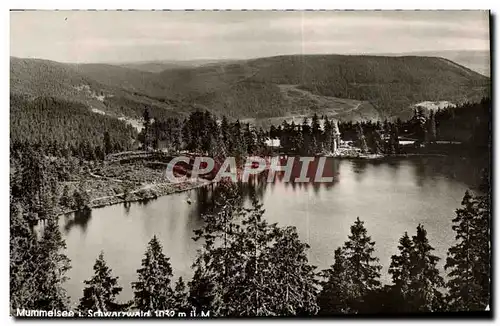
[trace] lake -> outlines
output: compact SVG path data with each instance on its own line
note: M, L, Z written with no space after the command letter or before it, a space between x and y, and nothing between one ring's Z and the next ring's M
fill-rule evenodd
M451 222L466 190L477 183L480 172L467 161L459 158L431 157L385 159L377 161L328 159L325 171L335 177L333 182L321 184L316 183L254 182L245 186L249 189L254 189L266 208L265 219L283 226L292 225L297 227L301 239L311 246L308 252L309 262L322 270L333 263L334 250L346 241L352 225L358 216L364 221L369 234L376 243L376 254L382 265L382 282L390 283L390 276L387 272L391 255L397 253L398 241L405 231L414 236L418 223L425 225L431 245L437 250L433 253L442 258L438 265L442 271L447 250L454 242L454 233L451 228ZM136 281L136 271L140 266L147 243L156 234L162 242L165 253L170 259L175 276L188 279L192 276L191 265L200 244L192 240L193 230L203 226L201 215L210 204L211 186L187 192L169 195L144 203L123 204L96 209L89 213L61 217L60 225L67 244L67 254L73 263L66 286L75 306L82 294L83 281L91 277L93 273L92 267L100 251L104 251L105 258L123 289L119 299L124 300L132 299L131 282Z

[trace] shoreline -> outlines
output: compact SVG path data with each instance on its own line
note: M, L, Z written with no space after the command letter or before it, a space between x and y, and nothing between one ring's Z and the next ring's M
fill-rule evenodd
M138 189L131 191L128 198L126 200L123 193L114 195L92 199L88 209L100 208L125 203L137 202L154 199L157 199L158 197L170 195L187 191L209 185L213 183L213 181L199 178L196 182L189 181L178 183L165 183L149 184ZM78 210L72 210L61 212L57 216L65 215L84 210L80 209Z

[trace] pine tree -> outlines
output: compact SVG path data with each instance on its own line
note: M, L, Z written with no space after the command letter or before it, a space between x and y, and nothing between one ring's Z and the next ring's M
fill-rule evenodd
M366 153L368 152L368 148L366 143L366 139L361 124L358 123L356 128L357 136L356 142L356 146L360 148L362 153Z
M244 133L243 137L244 137L247 148L246 149L246 153L250 154L254 154L256 150L256 139L255 134L252 130L249 123L247 123L245 127Z
M184 312L191 310L191 308L188 301L188 294L186 285L183 280L180 276L178 280L175 284L174 290L172 298L173 303L173 307L172 308L179 312L179 311Z
M168 258L164 255L162 247L157 237L155 236L149 241L142 263L142 267L137 271L138 275L138 281L131 284L134 291L134 303L135 307L142 311L166 310L171 309L175 303L172 290L170 285L172 274L172 269Z
M324 145L324 150L328 153L329 153L333 152L334 148L334 128L331 121L327 118L325 118L324 127L324 137L323 141Z
M430 143L434 143L436 139L436 124L434 111L431 111L429 119L427 122L428 124L428 128L427 132L428 136L428 140Z
M444 279L439 275L439 271L436 265L439 260L437 256L430 254L434 249L429 243L427 237L427 233L423 226L419 224L417 228L417 234L412 237L413 247L413 254L411 259L412 263L412 280L409 290L412 296L409 304L412 311L426 312L439 311L444 310L443 294L438 290L444 286Z
M86 186L84 181L81 181L78 186L78 189L74 191L73 197L74 201L74 208L77 210L88 209L90 206L90 196L87 191Z
M112 144L110 135L108 131L105 131L104 134L104 138L103 143L104 151L105 155L112 153L113 147L112 149Z
M321 137L321 128L317 114L315 113L312 118L311 121L311 131L314 138L315 136L317 140L318 139Z
M351 307L352 302L349 301L352 297L350 291L351 285L348 273L348 267L345 255L341 246L334 251L334 264L329 267L331 268L322 271L321 275L324 279L321 283L322 289L318 296L319 315L328 316L338 314L345 314L357 312Z
M344 245L345 255L349 266L350 276L352 279L352 287L353 295L358 299L355 305L355 309L360 312L367 308L363 305L364 298L369 292L377 289L380 285L380 273L381 267L378 263L379 259L373 256L375 242L371 241L371 237L368 234L363 222L358 217L351 229L351 233L348 240Z
M428 137L427 126L427 119L425 115L425 109L421 107L417 107L415 110L413 119L415 124L417 138L419 143L423 143L427 141Z
M151 117L150 112L148 107L146 107L143 114L143 131L144 138L143 143L144 149L148 149L150 145L150 135Z
M39 297L37 276L40 276L40 267L37 263L39 249L36 235L31 231L26 219L26 215L22 206L19 202L11 202L10 223L10 304L12 311L18 308L33 309L37 309L36 301Z
M375 154L379 154L383 152L384 150L383 142L381 134L379 130L376 129L371 132L371 140L370 145L371 152Z
M56 193L57 181L54 172L49 165L47 159L41 154L40 149L28 147L22 159L20 165L20 189L22 189L22 201L30 220L46 219L53 215L55 207L54 196Z
M230 133L230 128L229 123L226 116L223 116L222 119L220 127L221 137L227 151L230 152L232 151L232 145Z
M63 285L67 278L64 274L71 268L70 261L63 252L66 248L66 244L60 232L56 216L48 219L44 229L42 238L38 247L38 255L37 259L38 267L38 297L35 304L39 309L46 310L53 310L51 309L63 310L67 309L69 305L69 298Z
M269 250L268 257L269 263L264 260L264 264L272 263L271 273L270 277L275 280L273 295L266 299L270 301L267 304L265 298L260 298L263 304L258 309L275 307L273 313L279 316L290 316L315 315L319 309L316 302L317 290L315 277L314 266L309 265L306 252L310 245L300 242L296 227L290 227L280 228L275 231L269 230L277 233L274 240L274 244ZM258 276L252 279L258 281ZM256 287L256 291L259 291L259 287ZM260 208L260 205L255 207Z
M65 208L73 208L74 206L74 199L72 195L70 193L69 186L67 185L65 185L63 189L63 192L60 199L60 205Z
M395 311L400 311L407 312L411 309L407 303L411 300L413 293L409 290L411 290L413 271L414 246L411 239L406 232L400 239L398 248L399 250L399 255L393 255L391 258L391 262L388 273L392 275L393 287L393 295L398 297L394 300L398 302L398 307Z
M372 295L380 290L380 272L381 267L378 263L378 258L373 256L375 242L371 241L371 237L367 235L367 231L362 221L358 217L351 229L351 233L348 241L344 243L343 247L339 248L335 251L335 262L330 268L324 271L322 275L327 280L322 283L323 287L322 291L318 299L320 306L320 314L325 315L344 313L353 314L370 312L372 308L370 306L371 302L367 302Z
M107 265L105 261L103 252L101 252L93 267L94 273L90 280L83 281L86 286L83 291L83 296L81 299L77 309L82 312L86 312L87 310L100 311L104 312L107 311L119 311L124 309L126 305L116 302L116 296L122 291L122 287L118 286L118 277L112 277L112 270Z
M315 301L316 293L313 267L308 264L305 252L307 245L300 242L295 228L280 228L273 224L269 225L262 217L264 213L262 206L254 199L252 208L241 208L241 197L237 195L219 207L217 213L204 216L207 223L204 228L196 231L196 240L204 238L204 244L193 266L195 271L193 279L189 284L190 290L190 303L197 309L210 310L216 316L282 316L315 314L318 308Z
M448 272L449 281L447 282L448 294L447 298L451 310L456 311L484 311L485 307L489 304L490 293L489 292L490 279L489 230L489 224L490 212L486 196L473 197L467 190L462 201L462 208L456 210L456 216L453 220L453 229L456 233L456 238L457 244L449 248L445 268Z

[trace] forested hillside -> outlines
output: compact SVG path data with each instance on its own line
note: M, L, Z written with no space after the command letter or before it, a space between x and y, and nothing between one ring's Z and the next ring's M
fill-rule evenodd
M89 110L98 110L114 117L140 118L146 106L159 117L179 116L184 114L184 110L190 110L190 105L164 98L155 98L144 93L147 88L154 88L146 82L149 73L110 65L84 65L64 64L48 60L30 59L23 59L11 57L10 70L10 88L11 94L22 95L32 99L39 97L52 97L86 105Z
M131 148L136 137L137 133L135 129L124 122L114 118L92 112L83 104L47 97L43 97L30 100L25 97L11 94L10 118L11 144L21 144L40 145L45 148L50 148L49 152L64 151L66 155L73 154L80 156L93 156L97 149L101 154L105 151L122 150ZM105 149L105 140L107 136L109 149ZM84 153L80 155L83 150L92 154Z
M319 55L320 56L286 56L253 60L250 65L258 67L259 71L253 78L257 80L269 81L279 84L295 84L316 94L368 101L374 105L384 117L407 117L410 112L409 106L422 100L445 100L461 103L469 99L478 101L487 93L489 79L479 74L446 59L431 57L392 57Z
M156 73L119 66L99 64L71 65L47 61L11 58L11 83L13 92L34 95L55 96L84 103L113 114L139 117L145 106L151 106L156 115L183 115L197 108L208 110L218 115L225 115L235 118L264 118L319 114L350 120L382 120L386 118L411 118L414 105L423 101L448 101L455 104L477 101L489 95L490 79L482 75L446 59L434 57L405 56L401 57L338 55L288 55L283 56L215 63L200 66L172 68ZM341 101L362 101L364 105L341 105Z

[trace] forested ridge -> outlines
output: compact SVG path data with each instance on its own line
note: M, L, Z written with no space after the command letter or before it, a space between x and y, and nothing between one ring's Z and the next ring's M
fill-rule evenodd
M423 101L449 101L456 104L479 100L489 96L490 79L486 77L446 59L434 57L403 56L399 57L339 55L289 55L255 59L213 63L204 66L171 68L158 73L147 72L119 66L99 64L77 65L38 60L11 58L11 77L12 93L36 96L50 96L61 97L67 100L72 98L109 113L139 116L144 105L157 107L171 115L189 113L195 108L206 110L218 115L225 115L234 119L276 117L307 113L326 114L331 108L316 107L314 97L332 97L370 102L382 119L400 118L405 119L411 116L413 105ZM310 98L292 99L281 89L281 85L291 85L311 93ZM82 90L82 86L88 87L88 92ZM104 96L104 100L98 100L97 96Z

